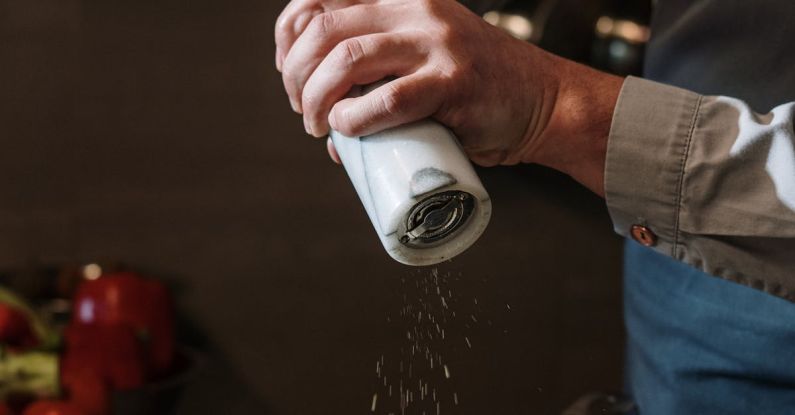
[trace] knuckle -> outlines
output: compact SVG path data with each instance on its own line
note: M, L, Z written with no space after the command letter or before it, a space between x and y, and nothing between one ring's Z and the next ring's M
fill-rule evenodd
M286 19L287 18L281 18L277 22L274 28L274 36L276 45L283 47L287 47L290 42L290 39L294 36L290 26Z
M461 41L460 36L460 30L457 30L455 26L449 23L445 22L441 22L436 29L437 34L436 35L441 42L446 45L456 45Z
M285 31L289 29L289 21L288 16L284 11L277 19L275 23L274 28L277 34L281 32Z
M449 2L445 2L436 0L416 0L416 6L424 16L431 18L435 22L442 22L449 18L450 14L449 6Z
M463 82L466 77L466 74L472 71L472 65L462 60L457 63L446 70L440 68L440 79L446 84L451 84L461 82Z
M295 10L293 2L284 8L276 20L274 27L277 43L281 41L285 41L294 31L293 25L298 15Z
M380 103L385 114L390 115L400 114L405 108L405 93L399 88L392 85L388 85L385 91L381 96L381 101Z
M426 12L432 13L435 12L438 7L437 1L433 0L416 0L416 6L420 8L422 10Z
M286 8L285 8L278 17L275 22L275 23L274 27L277 32L285 29L287 25L287 13L288 9Z
M336 64L345 69L351 69L363 60L367 54L365 45L361 39L356 38L352 38L344 41L337 46L336 51Z
M313 35L319 38L325 37L335 30L336 16L335 12L332 11L319 14L313 17L309 25L309 29Z

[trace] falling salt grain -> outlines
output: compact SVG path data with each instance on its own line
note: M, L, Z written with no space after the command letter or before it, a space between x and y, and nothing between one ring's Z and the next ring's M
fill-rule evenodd
M444 370L445 374L445 376L448 380L450 377L450 372L447 366L448 365L443 365Z
M454 392L453 395L455 405L458 405L458 400L457 393Z
M465 336L465 340L467 344L467 345L471 350L471 346L472 347L469 339L467 339L469 338Z
M371 412L375 412L376 408L377 400L377 394L376 392L373 396L371 406Z

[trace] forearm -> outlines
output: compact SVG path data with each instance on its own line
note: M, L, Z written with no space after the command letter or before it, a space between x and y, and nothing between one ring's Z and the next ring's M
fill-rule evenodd
M528 140L529 146L522 150L524 154L522 161L540 164L556 169L567 174L600 196L604 198L604 173L608 139L614 110L624 79L615 75L611 75L553 55L547 54L552 61L553 66L549 72L553 79L550 83L555 92L548 99L553 100L552 109L546 123L539 123L546 128L535 133L538 137Z

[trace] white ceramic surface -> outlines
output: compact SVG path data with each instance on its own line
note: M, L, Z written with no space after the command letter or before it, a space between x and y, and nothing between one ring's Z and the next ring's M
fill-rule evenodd
M330 135L346 170L386 250L395 260L408 265L432 265L454 257L472 245L486 228L491 214L491 202L471 164L451 131L433 120L424 120L363 137L346 137L334 130ZM398 240L398 230L401 223L405 223L412 207L420 201L431 195L452 190L459 190L471 194L476 200L474 209L466 224L438 246L418 248L404 245Z

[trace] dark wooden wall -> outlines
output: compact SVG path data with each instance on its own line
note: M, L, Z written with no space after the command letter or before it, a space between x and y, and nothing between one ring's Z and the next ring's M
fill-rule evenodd
M254 413L297 414L366 413L376 384L375 361L383 352L389 360L404 331L399 325L384 323L402 307L401 277L416 278L416 271L395 263L384 253L343 170L326 160L324 143L303 136L301 119L290 111L273 63L272 26L284 2L257 0L220 1L4 0L0 2L0 266L12 269L32 262L55 263L111 258L142 267L164 277L177 287L185 341L207 351L205 370L187 392L182 414ZM479 297L484 311L504 333L486 330L471 334L472 350L452 341L447 351L461 405L442 413L481 414L553 414L584 391L620 387L622 336L620 311L620 239L614 235L603 202L563 177L538 167L484 169L481 176L495 203L492 223L483 238L468 252L438 270L459 275L455 294L464 300Z

